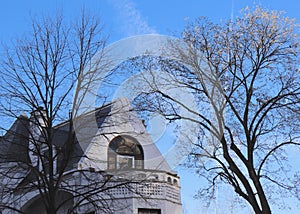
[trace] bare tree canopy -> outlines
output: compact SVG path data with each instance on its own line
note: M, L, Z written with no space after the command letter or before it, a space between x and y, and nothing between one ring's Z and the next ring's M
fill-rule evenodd
M105 104L110 95L110 91L98 91L100 83L105 80L107 85L110 85L109 76L114 73L114 64L110 46L105 47L107 38L103 35L102 26L97 18L88 15L83 11L79 20L67 24L63 16L49 17L33 20L31 30L29 35L16 41L15 45L8 48L1 64L0 86L1 90L0 111L3 121L8 120L14 121L9 129L7 122L0 125L5 134L0 137L0 213L45 213L49 214L72 213L170 213L181 213L180 180L156 147L129 101L125 98L120 98ZM117 75L111 79L118 79Z
M299 104L300 92L299 57L300 52L299 45L298 26L293 19L286 17L280 12L267 10L258 7L253 10L246 8L240 17L221 24L215 24L204 18L200 18L188 24L181 34L181 38L189 50L185 51L176 43L170 43L170 47L167 51L174 60L162 58L152 59L148 56L132 60L132 68L149 70L151 75L146 77L150 90L141 94L135 101L135 105L141 110L147 112L158 112L171 121L178 120L189 120L197 124L197 130L191 133L198 139L191 142L195 148L190 152L189 163L198 168L198 173L209 181L209 186L198 193L202 196L214 197L216 186L220 184L230 185L236 193L250 205L255 213L271 213L275 199L280 196L293 197L299 200L299 170L292 166L293 162L289 158L289 152L299 148ZM177 88L185 88L194 95L197 109L193 109L175 97L162 90L162 84ZM184 117L178 107L190 111L191 117ZM159 75L153 71L159 69L168 73L168 77ZM192 138L187 137L187 141Z
M104 171L92 171L73 166L82 157L83 153L76 138L73 125L70 116L77 116L77 106L80 102L79 92L84 94L83 90L88 90L89 84L96 80L95 72L83 74L84 68L90 64L93 56L98 53L98 59L101 60L100 54L105 45L107 38L103 33L102 26L98 18L88 15L83 10L80 18L68 24L61 15L54 17L44 17L40 19L33 19L30 33L24 37L16 40L13 47L7 47L6 54L2 62L0 81L1 93L1 115L4 121L15 121L11 128L7 128L8 123L3 123L1 129L7 133L0 138L1 144L1 199L0 210L9 209L15 212L22 213L32 212L39 213L44 211L48 213L71 213L80 206L88 201L89 204L106 213L113 213L108 192L103 195L99 193L124 185L129 190L128 181L116 181ZM20 203L27 200L27 195L35 191L40 197L34 204L27 207L19 207ZM109 106L96 110L100 122L106 117ZM91 182L78 184L73 180L84 179ZM66 122L57 126L62 120Z
M55 18L49 17L36 18L32 20L31 30L29 34L15 41L13 47L6 47L6 55L2 61L1 92L2 97L1 104L3 114L10 112L9 116L13 116L22 112L31 112L39 107L44 107L47 112L51 112L51 116L56 117L62 116L58 113L67 109L72 110L73 97L75 89L75 84L80 85L76 88L81 88L85 86L80 87L83 70L90 62L91 58L104 47L107 39L103 33L102 26L98 18L90 15L83 11L80 18L67 24L62 15L57 15Z

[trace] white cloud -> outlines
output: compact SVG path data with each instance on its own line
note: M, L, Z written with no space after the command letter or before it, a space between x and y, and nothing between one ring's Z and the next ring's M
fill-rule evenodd
M116 9L119 14L119 17L118 17L120 24L121 29L125 35L126 36L130 36L143 34L156 33L156 32L155 28L149 26L147 22L142 16L140 12L136 7L135 3L133 1L129 0L109 0L109 3L112 3L113 7Z

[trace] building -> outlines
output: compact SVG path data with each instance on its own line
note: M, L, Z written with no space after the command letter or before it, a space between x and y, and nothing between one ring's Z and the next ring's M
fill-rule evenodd
M99 213L168 214L178 214L182 213L180 194L180 179L171 169L149 136L143 123L138 117L127 99L122 98L106 106L59 124L51 130L51 147L44 143L43 133L45 129L45 125L41 109L32 113L30 118L23 116L18 117L6 134L1 137L1 171L2 175L1 182L1 207L2 213L18 213L7 206L26 213L46 213L45 203L42 196L44 191L48 191L47 187L48 178L53 174L54 182L59 182L59 191L55 196L55 200L57 213ZM45 179L39 178L39 173L45 173ZM48 163L53 163L51 169Z

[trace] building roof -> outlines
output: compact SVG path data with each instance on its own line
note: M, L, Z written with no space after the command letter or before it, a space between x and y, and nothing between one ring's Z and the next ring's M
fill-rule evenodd
M22 114L21 116L17 117L15 121L11 127L7 131L4 136L0 137L0 163L14 162L26 164L32 164L29 155L29 145L30 137L33 133L30 133L30 119ZM72 168L75 163L77 163L82 156L86 148L86 146L79 144L76 138L73 125L70 119L61 123L57 125L52 128L52 144L59 150L69 150L71 159L68 164L68 169ZM106 107L96 109L96 110L87 114L80 116L82 118L86 121L96 118L97 124L99 129L110 111L110 106L104 106ZM92 136L96 134L96 130L91 130L95 133L88 133ZM92 139L91 138L86 140L90 143ZM41 137L38 141L42 141Z
M52 137L51 145L54 145L57 153L57 171L67 171L79 167L83 163L85 167L94 167L93 163L89 163L89 160L95 160L97 164L97 170L107 170L107 154L108 144L113 138L126 132L132 134L146 151L144 158L145 165L145 169L161 170L169 172L173 172L153 142L151 138L147 133L143 124L138 118L128 100L124 99L120 99L115 102L81 115L80 116L56 125L51 129ZM31 119L24 116L19 116L9 130L0 140L0 146L1 162L14 162L25 166L23 168L31 169L32 165L31 159L29 153L30 140L33 135L30 130ZM43 138L39 138L37 142L42 142ZM32 173L29 173L27 178L32 177ZM117 123L115 121L122 121Z
M0 161L3 162L23 162L27 163L30 159L29 158L28 152L29 132L29 119L25 116L21 115L23 116L19 116L4 136L1 137L0 142L0 152L1 156Z

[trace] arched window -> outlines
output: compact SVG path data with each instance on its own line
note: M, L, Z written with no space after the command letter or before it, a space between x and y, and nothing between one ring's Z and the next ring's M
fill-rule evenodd
M178 181L175 179L173 179L173 183L174 185L178 185Z
M143 169L144 165L144 155L142 147L134 138L127 136L118 136L113 139L109 144L108 153L108 169L128 169L132 168Z

